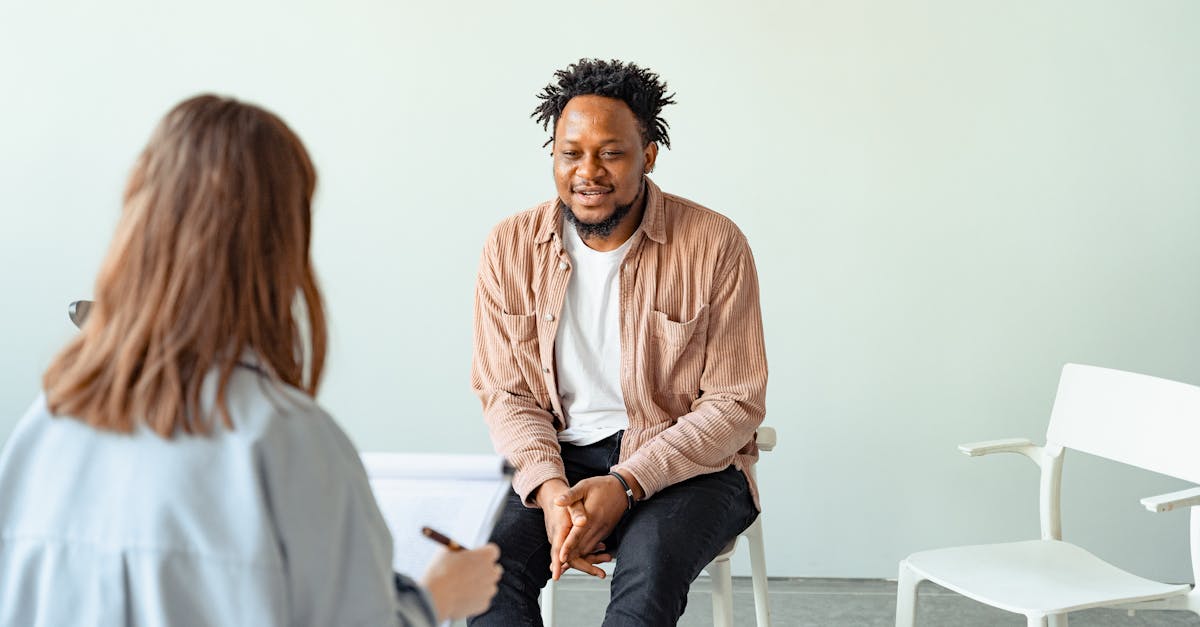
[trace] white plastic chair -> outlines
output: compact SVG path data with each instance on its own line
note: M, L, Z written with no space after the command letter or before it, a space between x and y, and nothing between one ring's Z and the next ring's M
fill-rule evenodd
M711 581L714 619L714 627L733 627L732 577L730 559L735 550L737 541L736 536L705 569L709 573ZM746 537L749 545L757 627L767 627L771 625L768 599L767 578L762 527L762 513L755 520L739 537ZM551 578L541 592L541 611L544 627L554 627L556 582ZM755 434L759 451L768 452L773 450L777 442L777 434L773 427L760 427ZM756 463L750 470L757 480Z
M1200 457L1194 449L1200 438L1200 388L1149 376L1096 367L1068 364L1063 370L1044 446L1038 446L1023 438L964 444L958 448L970 457L1003 452L1021 453L1040 465L1041 540L951 548L914 553L900 563L896 620L897 627L911 627L915 621L918 583L926 579L985 604L1027 616L1028 625L1067 627L1067 612L1119 604L1124 609L1179 609L1200 613L1200 596L1188 585L1167 585L1130 574L1061 539L1060 492L1063 452L1069 448L1200 484ZM1191 508L1191 554L1194 576L1200 579L1200 501L1200 487L1140 500L1149 511L1161 512L1184 507Z

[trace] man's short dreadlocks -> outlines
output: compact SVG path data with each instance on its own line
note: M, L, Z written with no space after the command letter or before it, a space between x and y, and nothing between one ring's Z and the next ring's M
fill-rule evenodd
M548 130L556 124L564 108L573 97L584 95L595 95L618 99L626 103L637 118L644 143L658 143L670 149L668 124L660 115L663 106L675 103L674 94L666 95L667 86L657 74L631 63L585 58L555 73L556 83L548 84L537 97L542 101L531 115ZM553 130L548 144L553 143Z

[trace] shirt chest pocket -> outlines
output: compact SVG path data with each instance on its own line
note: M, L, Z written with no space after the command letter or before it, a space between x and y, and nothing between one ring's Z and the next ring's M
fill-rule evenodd
M708 306L704 304L693 318L683 322L674 321L665 313L656 310L651 313L651 350L656 351L655 369L659 389L679 394L689 394L694 399L700 395L700 380L704 367L709 312Z
M523 378L536 401L544 407L547 396L543 368L540 363L539 345L537 334L537 321L536 314L502 314L503 323L509 339L513 358L519 374Z

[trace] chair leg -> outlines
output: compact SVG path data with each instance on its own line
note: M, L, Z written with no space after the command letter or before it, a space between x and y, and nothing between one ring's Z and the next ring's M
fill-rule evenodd
M899 565L896 605L896 616L895 623L896 627L913 627L915 623L917 604L918 585L922 579L917 573L910 568L906 561L901 561Z
M733 607L731 567L729 558L719 558L709 564L706 568L710 576L712 588L712 596L714 619L713 618L714 627L733 627Z
M748 541L752 572L752 579L757 627L770 627L771 623L768 590L768 584L763 537L760 517L743 534Z
M542 590L540 595L541 615L544 627L554 627L554 611L556 587L557 582L553 579L550 579Z

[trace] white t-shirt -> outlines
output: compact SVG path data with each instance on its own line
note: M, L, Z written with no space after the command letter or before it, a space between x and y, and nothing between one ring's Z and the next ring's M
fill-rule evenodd
M567 428L558 434L558 441L582 446L594 443L628 427L628 418L620 383L621 352L620 333L620 266L633 238L612 251L602 252L588 248L570 223L563 227L564 247L574 266L568 284L555 343L555 354L558 385Z

